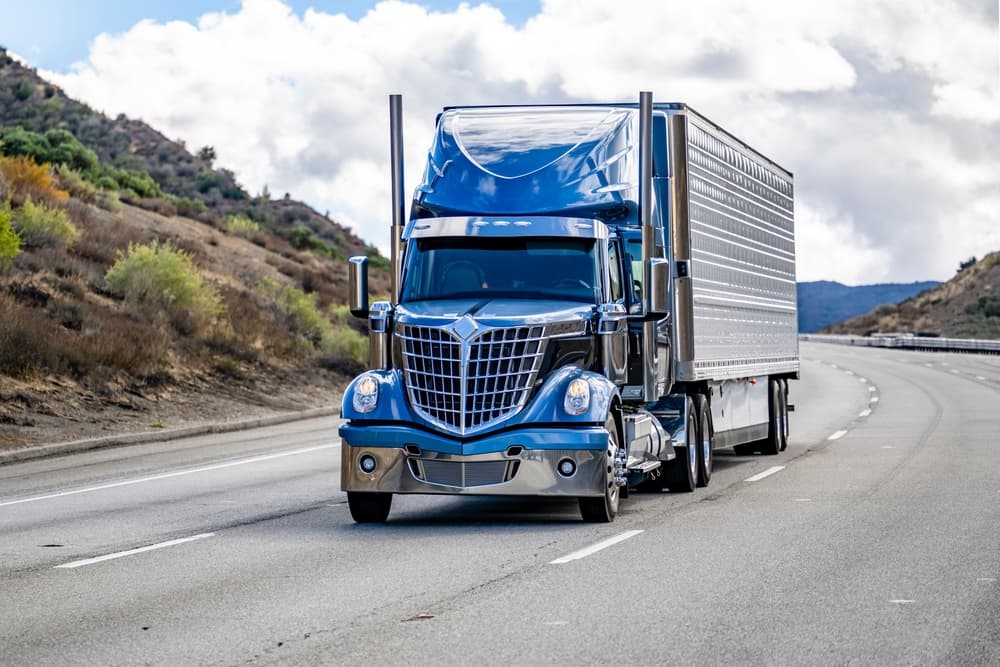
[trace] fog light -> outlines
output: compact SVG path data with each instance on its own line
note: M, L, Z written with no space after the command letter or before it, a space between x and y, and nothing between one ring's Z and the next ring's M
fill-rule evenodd
M565 458L560 460L557 467L559 474L568 478L574 476L576 469L576 463L571 459Z
M370 474L375 471L377 464L373 456L366 454L361 457L359 461L359 465L362 471L367 474Z

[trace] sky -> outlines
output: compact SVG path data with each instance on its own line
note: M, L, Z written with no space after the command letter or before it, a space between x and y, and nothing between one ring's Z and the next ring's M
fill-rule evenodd
M828 279L850 284L949 278L964 259L1000 248L1000 0L702 0L696 3L671 0L523 0L403 2L264 0L74 2L69 0L0 0L0 42L69 94L113 116L124 112L193 147L214 146L219 166L232 169L251 192L290 193L354 229L363 238L386 250L391 209L388 168L387 94L403 93L407 191L419 182L437 111L444 105L612 101L633 101L640 90L652 90L656 100L686 102L795 173L798 280Z

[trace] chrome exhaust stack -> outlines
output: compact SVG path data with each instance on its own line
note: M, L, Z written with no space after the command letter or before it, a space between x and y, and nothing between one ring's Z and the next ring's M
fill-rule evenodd
M389 97L391 184L392 210L392 220L390 240L391 244L391 301L393 305L399 303L402 253L402 235L405 223L404 164L402 119L402 95L392 93Z
M638 214L642 234L643 300L645 315L643 326L643 400L648 402L657 401L662 387L658 387L658 364L668 361L658 359L657 342L657 322L668 313L667 291L668 287L668 260L657 255L656 234L652 219L653 168L652 129L653 100L652 92L642 90L639 101L639 207Z

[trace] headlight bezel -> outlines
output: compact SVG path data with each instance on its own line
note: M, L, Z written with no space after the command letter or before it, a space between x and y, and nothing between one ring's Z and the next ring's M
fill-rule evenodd
M365 414L372 412L377 407L379 395L379 380L373 373L367 373L358 378L355 384L352 397L352 406L354 410L360 413Z
M590 409L591 391L590 383L584 378L580 377L576 377L567 384L564 396L563 408L566 413L573 416L578 416L583 414Z

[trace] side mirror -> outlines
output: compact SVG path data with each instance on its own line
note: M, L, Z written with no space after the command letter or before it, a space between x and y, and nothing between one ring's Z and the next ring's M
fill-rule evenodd
M352 315L361 318L367 318L369 314L368 291L368 256L354 256L349 259L349 307Z
M647 260L644 267L646 291L644 305L647 318L659 319L666 316L669 311L669 263L666 259L653 257Z

